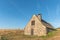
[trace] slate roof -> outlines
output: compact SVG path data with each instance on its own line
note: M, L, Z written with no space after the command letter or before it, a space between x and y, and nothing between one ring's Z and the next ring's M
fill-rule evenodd
M48 28L53 28L53 26L49 23L47 22L42 19L41 22L42 20L42 24Z
M48 28L53 28L53 26L52 25L41 18L41 21L44 26ZM39 19L37 15L35 16Z

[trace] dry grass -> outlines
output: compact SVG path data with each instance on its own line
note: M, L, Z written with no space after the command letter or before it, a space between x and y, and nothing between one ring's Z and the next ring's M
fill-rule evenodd
M32 36L24 35L24 31L22 30L0 30L0 40L53 40L54 39L55 40L55 38L58 39L57 37L60 36L60 30L54 31L47 34L49 35L45 36L41 36L41 37L36 36ZM60 38L59 37L59 39L60 39Z

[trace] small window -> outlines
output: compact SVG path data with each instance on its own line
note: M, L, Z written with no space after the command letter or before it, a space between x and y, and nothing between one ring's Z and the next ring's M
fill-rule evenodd
M31 25L35 25L35 21L33 21L32 20Z

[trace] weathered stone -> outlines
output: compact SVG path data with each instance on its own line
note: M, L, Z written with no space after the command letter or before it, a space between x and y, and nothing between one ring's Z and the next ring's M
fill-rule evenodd
M24 29L24 34L27 35L32 35L43 36L47 35L48 31L54 28L48 23L43 20L42 19L41 15L33 15L32 17ZM40 16L40 17L39 18L39 16ZM48 30L48 28L49 28L49 29Z

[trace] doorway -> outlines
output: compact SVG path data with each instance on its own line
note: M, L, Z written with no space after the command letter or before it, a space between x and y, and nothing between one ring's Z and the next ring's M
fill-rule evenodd
M34 31L35 30L31 29L31 35L34 35Z

